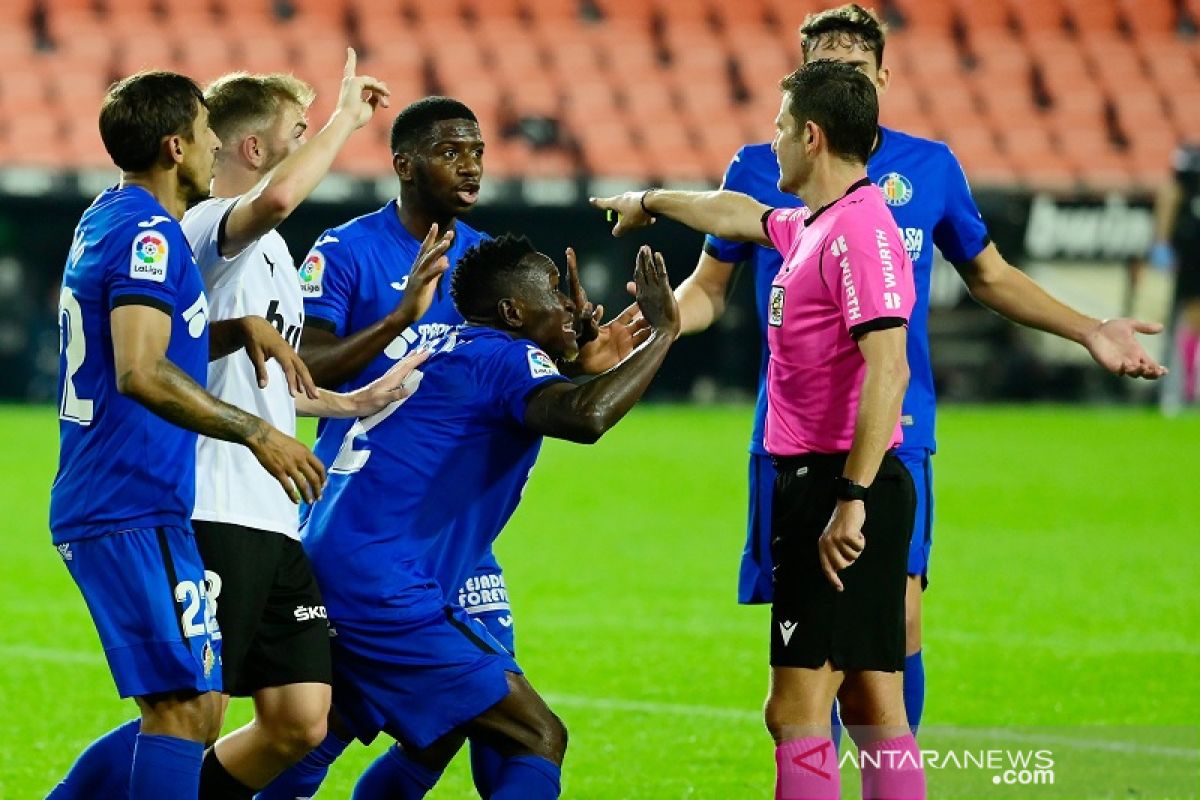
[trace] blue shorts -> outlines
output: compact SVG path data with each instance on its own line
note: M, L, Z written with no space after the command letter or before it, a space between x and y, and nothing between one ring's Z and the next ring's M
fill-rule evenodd
M480 622L472 619L461 607L447 605L418 618L408 612L393 619L331 620L335 704L356 737L368 744L382 731L407 746L422 750L500 702L509 692L506 673L522 673L513 658Z
M459 590L456 597L458 604L474 619L482 623L493 637L511 654L515 654L515 644L514 623L503 572L491 551Z
M742 604L762 604L772 602L774 595L772 579L773 566L771 555L771 521L776 472L770 456L751 453L749 465L749 508L746 541L740 566L738 600ZM928 568L932 543L932 517L933 507L931 453L927 448L900 450L897 455L912 476L915 485L917 505L914 529L910 545L907 571L909 575L920 576L924 587L928 585Z
M120 697L138 697L167 692L222 690L220 631L214 615L215 608L207 602L208 582L192 532L176 526L128 530L57 545L57 549L88 605Z

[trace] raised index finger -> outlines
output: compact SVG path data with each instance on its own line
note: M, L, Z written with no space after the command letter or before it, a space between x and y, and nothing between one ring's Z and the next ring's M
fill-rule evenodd
M577 308L581 309L586 300L586 296L583 290L579 276L576 255L573 248L568 247L566 251L566 259L571 296Z
M347 47L347 55L344 70L344 78L351 78L355 76L356 70L356 64L357 58L355 49L352 47Z

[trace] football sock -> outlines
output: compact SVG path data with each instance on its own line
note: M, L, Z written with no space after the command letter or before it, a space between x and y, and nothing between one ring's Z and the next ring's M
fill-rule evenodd
M561 788L561 768L550 761L539 756L527 755L504 759L491 800L554 800L560 796Z
M914 737L909 734L902 737L878 741L862 747L860 755L863 800L926 800L926 782L920 754Z
M159 800L170 797L188 798L198 796L201 767L205 749L202 743L171 736L139 734L137 735L128 795L131 800Z
M302 759L279 775L256 795L256 800L297 800L297 798L309 798L316 794L328 773L329 767L344 751L351 744L330 732L323 742L311 751Z
M353 800L421 800L441 776L441 771L431 770L413 761L398 746L393 745L375 760L359 778L352 795Z
M814 737L785 741L776 747L775 753L777 776L775 796L776 800L838 800L840 793L840 780L837 752L831 739Z
M103 797L124 798L128 793L135 746L141 722L140 718L130 721L107 733L92 743L76 760L65 777L47 796L47 800L81 800Z
M1194 403L1197 399L1197 373L1200 368L1198 361L1198 355L1200 355L1200 332L1185 329L1180 332L1178 338L1179 358L1182 369L1183 396L1186 403Z
M918 649L917 653L905 657L903 680L903 692L906 711L909 728L915 737L922 718L925 699L925 672L922 651Z
M470 758L472 775L475 786L481 798L489 798L498 784L500 772L503 766L504 759L496 750L480 742L472 741L470 745Z
M253 789L243 784L230 774L220 762L214 748L208 750L203 759L200 775L200 787L198 796L199 800L252 800L254 793Z

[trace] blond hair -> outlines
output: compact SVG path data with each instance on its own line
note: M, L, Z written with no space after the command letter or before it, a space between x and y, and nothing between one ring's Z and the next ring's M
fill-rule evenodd
M223 76L213 81L204 92L205 102L209 110L209 125L223 142L228 144L232 138L265 128L272 123L284 102L293 103L306 110L315 99L315 92L310 85L293 75L284 73L252 74L245 72L235 72Z

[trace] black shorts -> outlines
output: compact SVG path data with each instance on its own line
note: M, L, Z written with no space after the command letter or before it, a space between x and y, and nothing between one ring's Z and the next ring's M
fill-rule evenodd
M771 546L774 565L770 660L771 666L817 668L829 661L838 670L902 671L905 652L905 597L908 550L913 527L916 499L911 475L896 456L888 452L866 499L865 548L855 563L839 573L845 591L837 592L820 566L818 542L836 507L835 479L842 474L847 454L815 454L777 459Z
M280 533L217 522L193 521L195 536L210 584L210 600L215 606L222 639L222 663L225 693L235 696L248 696L262 688L310 682L330 684L332 676L328 622L324 604L310 565L300 543Z

